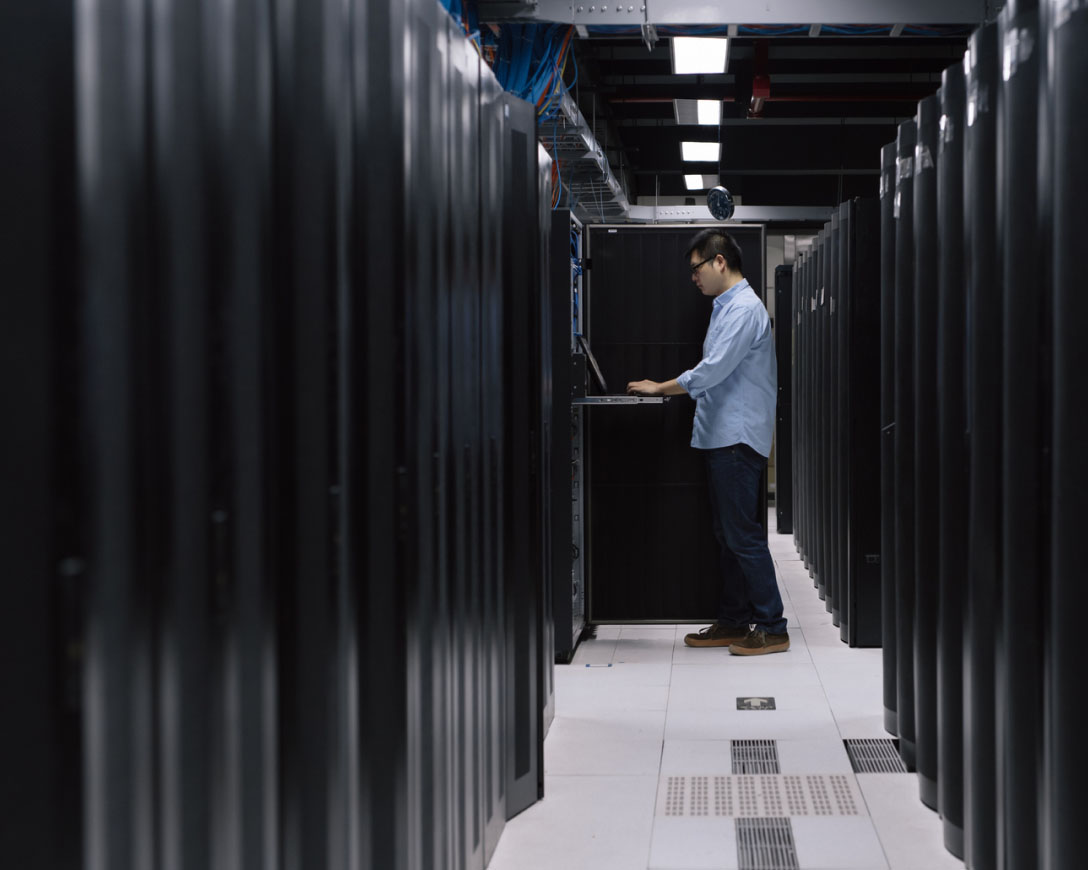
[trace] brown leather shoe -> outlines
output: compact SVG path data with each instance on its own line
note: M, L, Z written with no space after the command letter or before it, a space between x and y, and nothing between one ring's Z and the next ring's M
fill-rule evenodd
M738 655L757 655L787 651L790 645L788 633L776 634L770 634L760 629L754 629L744 638L730 645L730 653Z
M727 626L716 622L696 633L688 633L684 639L685 644L692 647L727 647L736 642L742 640L749 634L748 626Z

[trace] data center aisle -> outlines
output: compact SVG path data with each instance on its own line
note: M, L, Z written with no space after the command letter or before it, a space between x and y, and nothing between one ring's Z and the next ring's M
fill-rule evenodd
M493 870L691 870L797 867L801 870L937 870L964 866L943 848L940 819L919 801L916 776L906 773L855 773L844 741L887 740L882 724L881 650L847 648L795 551L791 536L772 533L770 541L790 625L791 651L759 657L733 657L724 649L691 649L682 643L691 626L601 626L596 639L582 642L572 665L556 667L556 717L545 744L546 797L508 824L489 867ZM776 861L759 863L762 842L778 842ZM749 705L758 709L737 709L741 698Z

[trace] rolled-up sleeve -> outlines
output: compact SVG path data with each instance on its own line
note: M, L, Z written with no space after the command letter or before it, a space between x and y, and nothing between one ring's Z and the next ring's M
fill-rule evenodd
M703 358L694 368L686 371L677 377L677 382L695 399L727 378L736 368L758 338L760 327L752 309L743 309L727 314L718 328L708 335Z

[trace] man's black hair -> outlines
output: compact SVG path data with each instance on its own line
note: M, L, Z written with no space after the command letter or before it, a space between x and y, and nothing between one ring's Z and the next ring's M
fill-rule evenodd
M740 249L734 238L725 231L714 228L707 228L696 234L692 239L686 252L685 257L690 261L693 252L697 254L700 261L719 255L723 256L727 265L732 272L742 273L742 257Z

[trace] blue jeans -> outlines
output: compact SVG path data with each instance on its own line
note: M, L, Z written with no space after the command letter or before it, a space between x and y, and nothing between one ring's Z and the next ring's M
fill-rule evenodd
M783 604L777 584L774 566L758 516L758 490L765 459L747 445L734 445L706 451L709 489L714 533L720 545L720 565L723 582L718 622L733 627L753 624L757 628L773 634L785 633L787 624L783 614Z

